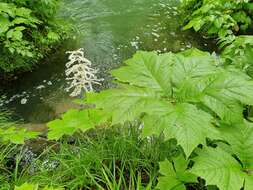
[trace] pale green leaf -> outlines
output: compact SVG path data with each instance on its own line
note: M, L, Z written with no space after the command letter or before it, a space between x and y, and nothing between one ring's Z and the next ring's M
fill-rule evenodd
M48 139L53 140L57 140L63 136L64 135L71 135L75 133L75 132L79 130L83 132L95 127L97 125L105 121L103 112L99 110L80 110L82 111L72 109L70 110L64 114L63 114L61 119L57 119L48 123L47 125L49 129L48 135Z
M193 167L190 171L195 174L199 176L200 176L206 180L207 185L216 185L218 186L220 190L240 190L243 186L244 181L247 176L246 173L243 172L239 162L229 154L219 148L213 149L215 148L206 148L200 152L198 156L194 159L195 163Z
M144 128L143 130L144 136L149 136L153 134L159 134L163 131L166 139L173 138L177 138L178 144L182 146L187 156L188 157L196 147L200 144L205 144L207 137L218 137L219 134L215 127L211 123L212 119L211 115L210 115L203 111L196 108L194 105L184 103L174 106L173 110L169 108L168 112L163 115L148 115L144 117Z
M172 163L167 160L160 162L160 169L159 171L162 176L158 178L158 181L157 188L161 190L186 190L185 183L192 183L197 182L197 177L185 169L187 169L187 162L183 157L181 154L179 157L174 159Z
M112 72L113 76L118 80L122 82L127 82L130 84L142 87L148 88L166 93L171 93L171 83L170 78L171 72L171 68L169 67L171 63L171 57L174 55L170 53L161 55L157 55L157 53L151 52L145 52L139 51L132 58L125 62L127 66L122 67L113 71Z
M107 90L97 93L87 94L87 102L96 104L96 108L102 108L106 112L112 116L112 123L114 124L119 123L123 123L127 121L132 121L138 118L143 113L153 113L157 112L158 113L168 109L167 107L169 104L161 100L161 94L151 89L135 87L130 85L124 85L119 88Z
M31 184L25 183L23 185L19 186L15 186L15 189L13 190L38 190L38 185Z
M7 30L8 31L10 24L9 18L6 17L2 15L0 15L0 36L3 32L4 34Z
M233 153L234 154L238 157L243 164L243 167L247 170L252 170L253 168L253 124L246 121L244 121L244 123L233 125L232 126L226 125L221 125L220 130L223 135L223 140L227 141L229 143Z
M38 184L33 184L25 183L20 186L15 186L15 189L13 190L39 190L39 188ZM65 190L62 188L55 188L47 186L42 189L43 190Z
M0 128L0 140L4 142L10 142L16 144L24 144L25 140L28 140L36 137L40 134L37 132L27 131L26 129L22 128L13 127L10 127L6 128Z

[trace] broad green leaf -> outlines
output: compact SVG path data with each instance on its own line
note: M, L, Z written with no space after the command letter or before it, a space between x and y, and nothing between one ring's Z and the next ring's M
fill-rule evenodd
M225 69L221 67L218 59L214 56L196 49L192 49L182 53L174 54L157 55L156 53L139 52L131 59L126 64L123 68L113 71L118 86L114 89L106 90L99 93L87 94L87 103L95 104L98 109L102 109L108 116L112 118L112 124L121 123L138 119L142 119L144 123L143 136L158 135L163 132L166 138L176 138L178 142L183 148L187 157L191 154L194 149L200 144L205 144L206 138L217 139L221 138L219 133L212 124L215 118L221 119L223 123L241 123L243 120L243 104L252 105L253 101L253 83L252 79L240 71L231 68Z
M20 186L15 186L15 189L13 190L39 190L39 188L38 184L33 184L25 183ZM47 187L45 187L41 190L63 190L63 188L55 188L46 186Z
M121 85L121 88L107 90L97 93L87 94L87 102L95 104L97 108L101 108L110 115L112 116L112 123L114 124L119 123L123 123L127 121L132 121L140 117L142 113L155 113L164 112L164 109L168 110L167 106L171 105L170 104L161 100L161 94L151 89L135 87L130 85Z
M216 58L210 55L204 54L199 53L199 51L193 49L191 52L189 51L186 52L185 55L183 53L177 54L173 58L172 63L173 61L172 72L172 80L174 84L177 88L179 86L184 82L193 79L199 78L217 73L218 69L216 63L217 65L217 61Z
M38 185L31 184L25 183L23 185L19 186L15 186L15 189L13 190L38 190Z
M253 186L253 177L251 176L249 176L245 178L244 190L251 190ZM249 172L251 172L250 170Z
M23 36L22 32L18 30L13 29L8 31L6 36L8 39L17 40L17 41L21 40Z
M201 102L219 116L224 122L231 123L239 123L243 121L243 109L242 105L238 102L236 101L226 100L224 101L218 98L206 95L207 96L202 97L202 98Z
M168 126L164 131L166 138L176 138L178 142L183 148L186 155L188 157L196 147L200 144L205 144L207 137L217 137L218 133L216 131L215 127L211 124L212 118L209 114L203 111L198 109L193 105L184 103L185 104L180 104L176 106L175 112L174 112L167 116L166 120L169 121Z
M170 112L165 115L147 115L144 119L144 127L143 131L146 136L154 134L158 134L163 131L166 139L173 138L177 138L178 144L182 146L187 157L191 154L194 149L200 144L205 144L207 137L216 137L219 133L211 123L212 117L204 111L197 109L194 105L183 103L184 104L179 104L175 106L173 111Z
M56 33L51 31L47 34L47 37L51 40L57 40L55 41L59 40L60 36Z
M4 34L7 30L8 31L10 24L9 18L6 17L0 14L0 36L3 32Z
M17 8L15 12L16 16L27 18L30 18L31 16L32 10L31 10L27 8L21 7L22 8Z
M193 79L182 82L178 89L176 94L177 98L181 101L196 102L201 102L211 110L217 114L221 119L230 123L236 122L237 123L241 123L243 120L243 114L242 116L243 109L242 104L252 105L253 101L253 97L251 96L253 89L253 81L251 80L242 73L231 71L218 70L213 74L208 76L204 76L200 78Z
M171 63L171 57L174 55L170 53L161 55L157 55L157 53L151 52L145 52L139 51L132 58L125 62L127 65L113 71L112 72L113 76L118 80L122 82L127 82L130 84L142 87L150 88L151 89L164 92L169 94L171 91L171 83L170 79L171 73L171 68L169 67Z
M105 118L103 112L99 110L80 110L82 111L72 109L62 115L62 119L57 119L48 123L47 125L49 129L48 135L48 139L53 140L57 140L63 136L64 135L71 135L75 133L76 131L80 130L83 132L87 131L89 129L93 128L101 122L105 122Z
M243 123L231 126L227 125L223 125L220 127L220 131L223 135L223 140L227 141L229 143L233 153L234 154L238 157L243 164L243 167L247 170L253 170L253 124L246 121Z
M197 177L193 174L188 171L187 170L187 162L181 155L180 157L173 160L173 163L169 162L168 160L161 162L160 163L160 168L159 172L163 175L162 176L158 178L158 181L157 188L161 190L186 190L185 183L192 183L197 182Z
M192 49L188 49L184 51L177 53L184 56L185 57L202 57L200 56L205 57L209 57L210 55L210 53L208 52L202 51L196 48L190 48ZM216 57L211 57L211 59L215 58Z
M239 75L236 73L227 72L223 71L225 72L219 73L217 74L215 78L211 79L210 83L209 83L208 87L205 88L205 92L210 96L216 97L218 100L218 96L219 97L224 100L235 100L239 101L244 104L251 105L253 104L253 98L252 94L253 90L253 82L249 77L248 79L244 76L243 75Z
M10 142L16 144L24 144L25 140L28 140L36 137L40 134L38 132L34 132L28 131L27 130L23 128L12 127L8 127L6 128L0 128L0 141L6 142Z
M215 148L204 148L204 150L200 151L198 156L194 159L195 163L193 167L190 171L195 174L199 176L200 176L206 180L207 185L216 185L218 186L220 190L240 190L243 186L245 178L249 177L242 170L242 168L239 162L229 154L219 148L213 149Z
M14 17L15 15L16 6L13 4L9 3L5 3L1 2L0 5L0 13L5 12L3 13L7 13L9 16Z

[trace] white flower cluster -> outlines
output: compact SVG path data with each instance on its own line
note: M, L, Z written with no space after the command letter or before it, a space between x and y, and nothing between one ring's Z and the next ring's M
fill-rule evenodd
M68 60L69 58L69 62L66 63L66 68L67 68L65 72L66 76L66 80L70 81L70 86L65 89L68 93L72 88L73 92L69 95L73 97L81 95L82 91L88 92L93 91L93 89L92 85L95 84L101 85L100 81L103 81L103 79L98 79L96 75L99 71L96 69L91 68L91 61L90 61L84 57L84 51L82 48L75 51L69 51L65 53L70 54Z

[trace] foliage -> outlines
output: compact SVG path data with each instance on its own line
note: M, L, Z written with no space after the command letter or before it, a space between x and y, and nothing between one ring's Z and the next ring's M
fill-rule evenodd
M253 36L249 35L241 35L234 38L232 42L225 41L220 44L222 47L226 46L222 52L221 56L224 60L223 62L225 66L233 65L246 73L252 77L253 75L252 59L253 57Z
M103 121L103 114L102 112L95 109L78 111L78 110L71 109L64 114L63 115L61 120L59 119L52 121L47 124L49 129L48 138L50 140L57 140L60 138L64 135L73 135L76 131L80 130L84 132L89 129L93 128L97 125Z
M214 55L194 49L175 54L169 53L159 55L151 52L139 52L131 59L126 61L126 65L111 72L119 85L114 89L105 90L99 93L91 93L87 95L87 103L96 105L96 111L102 111L107 117L111 121L112 125L121 124L131 121L140 120L144 125L142 132L143 137L163 134L166 141L174 137L183 149L187 160L190 159L193 152L200 153L194 160L195 163L190 171L187 162L180 168L174 167L178 163L172 161L173 165L169 162L161 162L160 169L162 176L158 185L162 190L165 185L172 188L178 185L181 189L185 189L184 184L196 182L196 178L192 177L192 173L207 180L207 185L216 185L222 190L228 190L232 185L234 189L239 189L243 187L243 183L239 183L235 186L233 186L233 181L242 181L246 180L245 188L247 188L248 183L252 183L250 168L247 164L251 163L247 155L249 150L244 147L252 145L250 140L251 136L248 129L243 132L246 141L242 141L238 136L232 136L240 134L234 126L240 126L244 124L244 119L243 110L245 105L252 105L253 101L252 95L253 87L253 80L241 70L234 67L223 67L218 58ZM205 148L201 151L196 152L197 148L200 144L205 146L208 139L218 139L229 144L227 149L232 148L229 153L222 153L221 159L227 159L223 162L218 160L211 165L205 153L206 150L213 150L210 148ZM209 167L214 166L214 172L217 174L216 168L228 176L230 171L235 178L231 178L232 181L224 181L219 178L224 174L217 175L217 180L213 179L212 171L207 170L207 166ZM209 159L217 159L221 151L218 147L219 152L211 151L213 157L209 156ZM242 163L243 168L240 168L240 164L236 160L232 161L233 155L237 155L237 159ZM164 172L170 168L170 172ZM233 149L237 150L232 154ZM224 180L229 179L224 176ZM89 123L88 119L85 123ZM234 138L238 140L230 140Z
M14 146L10 144L5 145L1 144L0 145L0 185L0 190L7 190L11 189L12 184L11 183L9 178L10 174L10 173L6 166L8 162L9 161L7 161L9 157L13 152L15 148L16 150L16 146Z
M234 34L239 33L245 33L249 28L252 24L252 4L247 0L199 0L198 3L202 5L198 6L193 6L196 4L191 1L187 1L187 0L183 2L185 6L188 5L188 7L192 12L189 18L189 22L183 29L188 29L192 28L196 31L203 31L212 36L217 36L221 39Z
M187 11L188 15L190 15L186 20L188 22L184 28L185 30L192 28L196 31L203 32L205 35L219 38L218 44L221 51L223 62L225 66L233 65L245 72L251 76L253 71L252 64L252 36L245 34L250 34L250 30L252 26L253 10L253 5L252 1L246 0L240 0L236 1L232 0L183 0L182 4L183 9Z
M159 161L166 159L170 159L174 156L179 154L180 150L175 141L176 140L164 141L163 137L153 138L149 140L140 138L140 131L137 127L138 123L129 123L121 127L117 126L110 128L100 128L95 131L89 131L85 136L81 133L75 135L70 139L62 141L58 150L52 149L52 151L41 157L37 161L38 171L31 177L28 172L26 177L24 176L23 180L27 180L33 183L39 183L43 185L63 186L67 189L106 189L110 190L121 189L153 189L157 178L158 173ZM57 163L57 167L50 167L51 163Z
M124 66L112 71L117 86L113 89L104 90L98 93L88 93L83 103L90 104L87 109L79 110L70 110L61 116L62 118L48 123L49 130L48 139L57 140L61 138L59 150L49 154L36 161L36 166L40 166L32 178L28 171L21 181L27 181L33 184L49 185L71 189L89 188L112 189L153 189L158 178L157 189L184 190L190 185L199 184L202 177L206 182L201 185L202 188L226 190L238 190L242 188L249 190L253 184L252 168L253 164L253 154L251 149L253 142L252 138L253 124L249 121L251 118L244 109L253 105L253 79L239 68L232 65L226 66L224 59L196 49L191 49L180 53L167 53L159 55L153 52L138 52L130 59L126 61ZM111 128L100 129L99 126L106 127L111 126ZM96 133L92 129L96 128Z
M3 143L8 143L10 142L16 144L24 144L24 141L30 139L37 137L39 133L35 132L29 131L26 129L17 127L15 123L10 121L9 115L10 113L6 111L1 111L0 114L0 142Z
M107 90L96 94L89 94L87 98L87 102L96 104L97 108L101 108L112 117L113 124L131 121L137 118L141 118L144 123L143 135L148 136L164 132L166 139L172 138L176 138L188 157L198 144L204 144L206 138L219 137L216 128L213 124L215 118L219 119L227 123L240 123L243 119L242 113L243 109L242 104L252 105L253 101L251 94L253 87L253 81L241 71L234 69L227 70L217 66L219 62L217 58L206 53L194 49L180 54L169 54L158 55L154 53L139 52L131 59L126 62L127 66L118 69L112 72L119 84L119 88Z
M13 126L13 127L4 128L0 128L0 139L2 142L2 143L6 142L10 142L16 144L24 144L25 140L31 139L36 137L38 136L38 132L33 132L25 130L27 129L18 128Z
M53 45L59 42L66 37L67 28L59 21L55 19L55 16L58 0L39 0L37 1L5 0L0 3L0 52L1 56L0 61L0 71L6 72L10 72L29 69L51 49L52 49Z
M20 186L16 186L14 190L39 190L39 186L37 185L35 185L26 183ZM64 190L61 188L54 188L46 186L46 187L41 190Z
M161 189L162 190L168 189L169 190L177 189L180 190L186 190L185 184L188 183L197 183L197 176L196 176L188 171L187 172L188 164L184 157L181 155L173 160L173 163L172 163L168 161L167 160L160 163L160 173L165 176L158 178L159 182L157 186L157 188Z
M245 121L243 124L232 126L223 126L222 130L224 142L225 141L229 143L228 147L224 148L224 145L215 149L211 148L205 148L199 152L199 156L195 160L195 164L191 171L197 175L201 176L206 179L208 184L215 184L222 190L239 190L244 184L244 189L248 190L252 189L253 183L252 169L253 163L253 154L251 148L253 141L253 124Z

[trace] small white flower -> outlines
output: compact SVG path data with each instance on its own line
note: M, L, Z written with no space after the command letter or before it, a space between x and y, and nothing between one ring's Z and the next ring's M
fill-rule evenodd
M28 100L26 98L22 98L20 103L23 105L27 103Z
M39 90L45 88L45 86L44 85L40 85L35 88Z
M47 85L51 85L50 86L53 84L51 83L53 82L49 81L48 80Z

